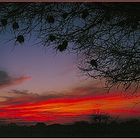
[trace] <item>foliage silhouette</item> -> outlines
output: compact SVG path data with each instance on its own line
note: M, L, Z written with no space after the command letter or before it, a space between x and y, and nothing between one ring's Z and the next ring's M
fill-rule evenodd
M135 86L136 90L139 86L140 78L140 17L140 4L138 3L81 3L2 3L0 6L0 17L1 21L0 28L0 32L1 34L5 31L12 28L13 32L11 35L14 40L20 43L24 43L28 37L33 36L40 39L39 43L44 45L45 47L49 46L54 48L62 52L67 49L69 49L79 54L79 68L87 75L93 78L102 78L106 80L106 84L112 86L116 85L121 86L127 90L130 86ZM96 63L93 68L93 63L86 63L91 61L96 59Z

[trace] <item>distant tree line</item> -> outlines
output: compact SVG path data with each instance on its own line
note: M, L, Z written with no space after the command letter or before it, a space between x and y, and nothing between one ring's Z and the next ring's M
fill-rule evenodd
M18 125L15 123L13 123L5 125L0 125L0 137L9 138L7 137L13 138L17 138L15 137L22 138L28 137L33 138L41 137L62 138L75 138L73 137L82 138L91 138L95 137L102 138L109 137L118 138L122 137L126 138L135 137L139 138L140 136L140 120L138 119L119 120L104 114L100 115L92 115L91 118L91 122L83 121L79 121L75 122L72 124L55 124L47 125L46 123L40 122L39 122L34 125Z

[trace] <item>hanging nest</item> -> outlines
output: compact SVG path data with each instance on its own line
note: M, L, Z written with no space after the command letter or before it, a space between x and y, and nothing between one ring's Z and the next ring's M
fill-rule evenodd
M86 9L82 11L81 16L84 20L89 14L88 10Z
M24 36L23 35L19 35L19 37L18 35L16 41L20 43L20 44L24 43Z
M49 40L52 42L56 40L56 37L52 34L50 35L49 36Z
M53 16L52 15L48 15L47 18L47 22L50 23L54 23L55 20Z
M13 30L15 30L19 28L19 24L16 22L14 22L12 26Z
M66 40L64 41L63 42L63 43L58 46L57 49L61 52L65 51L66 50L68 45L68 41Z

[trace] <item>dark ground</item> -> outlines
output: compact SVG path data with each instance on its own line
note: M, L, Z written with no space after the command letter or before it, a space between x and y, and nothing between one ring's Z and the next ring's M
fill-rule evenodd
M26 137L33 138L39 138L43 137L54 138L95 138L93 137L102 138L109 138L107 137L114 138L140 138L140 121L135 120L132 121L125 122L117 123L119 122L103 123L89 124L85 122L86 123L80 122L82 123L77 123L70 125L62 125L58 124L50 125L46 125L42 123L37 123L36 125L32 126L19 126L15 124L6 125L0 126L0 137L3 138L9 138L7 137L14 138L16 137L21 138L28 138Z

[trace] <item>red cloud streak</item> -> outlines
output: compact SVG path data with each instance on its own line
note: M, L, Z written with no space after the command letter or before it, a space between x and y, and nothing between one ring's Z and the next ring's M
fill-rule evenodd
M139 117L140 115L140 108L139 103L136 107L132 108L134 104L140 100L140 96L134 96L130 98L126 98L125 96L116 95L96 96L92 96L90 95L86 97L71 98L73 97L63 97L59 98L42 100L43 101L31 102L22 102L18 104L10 104L10 101L6 101L0 105L0 119L7 118L10 120L19 119L20 121L27 122L39 122L58 123L62 123L71 122L79 120L88 119L89 116L98 112L103 112L107 113L111 115L118 115L121 117ZM16 97L16 100L20 100L22 97Z

